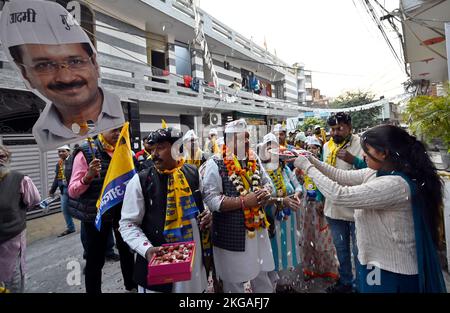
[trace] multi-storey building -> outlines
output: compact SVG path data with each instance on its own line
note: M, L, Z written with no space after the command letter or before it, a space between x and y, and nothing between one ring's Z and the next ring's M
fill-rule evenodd
M123 1L99 0L81 1L55 0L68 9L86 30L97 48L103 86L120 97L126 117L130 122L133 149L141 149L141 138L160 126L163 117L170 126L176 126L184 130L195 129L203 139L211 127L221 128L228 120L243 117L247 119L255 138L261 138L275 122L300 114L299 105L306 105L306 94L304 65L299 63L291 65L283 61L200 9L201 24L205 35L211 58L204 56L204 51L198 44L194 44L194 13L189 2L184 0L131 0ZM0 48L0 143L6 144L14 152L13 165L32 177L43 195L47 193L57 152L41 153L35 143L30 130L45 105L43 101L27 90L21 79L8 62L4 52ZM208 65L211 60L218 78L219 86L211 87L212 72ZM248 88L253 76L257 79L258 88ZM188 88L190 79L199 82L198 88ZM4 1L0 1L1 10Z

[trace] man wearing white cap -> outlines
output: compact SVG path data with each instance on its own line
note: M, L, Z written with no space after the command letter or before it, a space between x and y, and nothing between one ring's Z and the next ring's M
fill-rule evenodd
M278 138L279 145L283 148L283 147L286 148L287 146L286 138L287 130L285 126L281 124L276 124L274 127L273 132Z
M207 141L205 143L204 147L204 151L207 155L208 157L212 155L216 154L220 152L218 147L217 142L218 132L216 128L211 128L209 132Z
M207 161L204 178L202 182L202 192L205 202L213 213L213 252L217 274L223 282L223 291L244 293L244 282L250 281L254 292L273 292L273 286L267 272L274 270L274 263L267 229L269 225L263 207L269 199L272 188L270 181L259 159L253 151L249 149L249 134L247 130L247 125L244 118L227 124L225 128L225 143L220 157L216 155Z
M310 137L312 137L316 139L320 142L321 146L323 146L325 140L326 140L322 134L322 129L320 125L315 125L314 130L314 135Z
M294 145L296 148L297 149L306 149L307 139L304 132L300 132L296 134L294 141Z
M47 104L33 128L33 134L41 150L49 150L66 143L78 141L84 137L89 136L111 129L119 127L125 121L120 101L118 97L107 92L98 86L99 72L96 52L87 35L80 26L64 8L56 2L32 0L8 1L3 9L2 17L0 21L1 41L8 59L11 63L16 65L27 87L51 104Z
M54 197L54 193L58 187L60 190L61 212L62 211L66 224L66 230L57 237L62 237L75 232L75 226L71 215L68 210L68 184L67 180L65 176L65 163L70 155L70 148L67 144L58 148L58 155L60 159L58 161L55 168L55 175L53 183L51 188L49 192L49 197Z
M199 139L194 130L190 130L183 136L183 146L185 162L189 164L195 165L198 169L206 160L204 152L200 149L198 139Z

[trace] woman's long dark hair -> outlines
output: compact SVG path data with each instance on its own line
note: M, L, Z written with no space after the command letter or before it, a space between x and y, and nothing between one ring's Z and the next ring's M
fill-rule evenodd
M440 224L441 208L443 201L443 183L434 165L426 151L424 144L416 139L416 137L410 135L404 130L398 127L391 125L380 125L366 131L361 140L363 149L367 154L367 143L378 151L387 153L387 161L393 165L393 170L401 172L410 178L417 186L417 191L423 200L424 206L423 216L431 232L434 242L438 245L438 232Z

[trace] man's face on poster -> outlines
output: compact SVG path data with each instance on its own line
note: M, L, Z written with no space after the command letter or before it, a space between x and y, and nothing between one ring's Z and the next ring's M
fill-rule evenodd
M54 103L57 108L73 109L75 113L77 109L82 109L94 103L100 95L98 87L98 82L99 72L95 54L89 55L83 44L79 43L73 44L52 45L38 44L26 44L20 46L20 50L22 61L19 65L25 78L30 83L31 87L37 90L43 95Z

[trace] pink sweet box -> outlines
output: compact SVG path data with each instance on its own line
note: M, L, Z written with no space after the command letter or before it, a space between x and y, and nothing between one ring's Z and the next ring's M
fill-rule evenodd
M189 250L187 258L183 260L179 260L175 263L163 264L158 264L158 255L154 254L151 260L148 264L148 270L147 281L148 285L154 285L165 284L182 281L187 281L191 279L192 271L194 262L195 254L195 241L190 241L188 242L182 242L170 244L165 244L161 246L165 247L169 247L171 246L178 247L181 245L187 246L188 245L192 245L192 248Z

